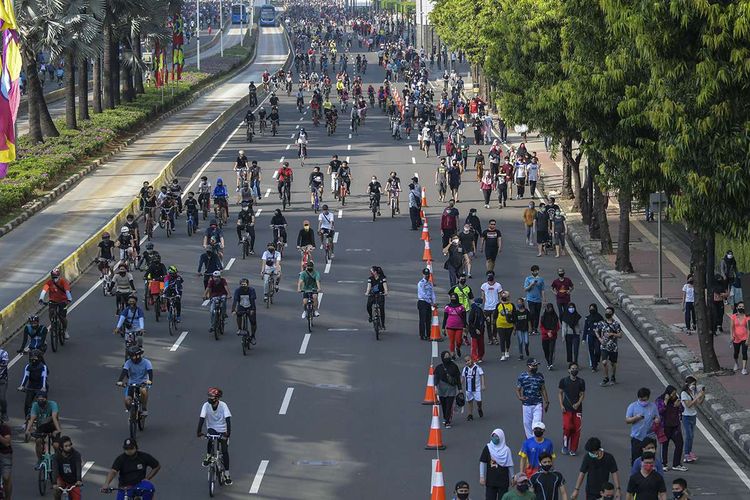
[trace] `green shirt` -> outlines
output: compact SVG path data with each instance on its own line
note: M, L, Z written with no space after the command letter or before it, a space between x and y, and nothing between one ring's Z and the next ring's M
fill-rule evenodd
M317 283L320 278L319 272L315 269L311 274L306 270L299 273L299 278L302 282L302 292L310 292L317 291Z
M449 290L449 293L455 293L458 297L459 302L464 308L467 312L470 311L471 303L470 301L473 297L472 291L470 286L466 285L462 287L459 283Z
M536 500L536 496L533 492L529 490L522 494L522 493L518 492L515 488L511 488L509 491L502 496L502 500Z

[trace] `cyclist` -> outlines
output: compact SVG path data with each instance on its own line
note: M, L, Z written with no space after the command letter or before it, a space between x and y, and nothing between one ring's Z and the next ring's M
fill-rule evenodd
M291 197L291 184L293 180L293 170L289 167L289 162L285 161L282 166L277 172L278 189L279 197L281 200L283 196L282 191L285 183L289 184L289 191Z
M366 307L369 322L373 322L372 311L372 307L375 302L380 306L380 315L381 329L385 331L385 296L388 295L388 287L386 277L381 267L373 265L370 269L370 275L367 281L367 288L365 294L368 298Z
M400 213L399 202L399 196L401 191L401 187L400 180L395 171L391 172L386 184L386 189L388 193L388 201L390 205L392 199L395 198L396 202L396 213L399 214Z
M380 216L380 199L382 191L382 187L376 176L372 176L371 182L368 184L367 193L370 198L370 203L375 205L377 209L377 215Z
M143 211L145 206L145 202L149 194L149 191L152 191L152 187L150 185L149 181L143 181L142 187L139 191L139 211Z
M338 159L338 155L334 154L331 160L328 165L327 172L331 177L331 193L335 196L337 193L337 182L339 169L341 168L342 162Z
M164 224L169 223L172 231L176 230L175 229L175 219L177 207L176 199L170 194L162 200L161 205L161 217L168 219Z
M36 315L30 315L28 318L27 323L24 327L22 344L17 352L20 353L30 350L38 349L44 353L46 350L46 337L48 333L48 330L46 326L40 324L40 318Z
M168 187L166 186L161 186L160 190L157 196L157 205L161 206L163 202L169 195Z
M272 92L269 99L269 103L270 103L272 107L277 107L279 103L279 99L275 92Z
M314 269L314 264L312 261L308 261L304 270L300 272L297 287L297 291L303 293L303 297L302 304L303 308L302 319L306 319L307 315L307 311L306 307L309 300L313 300L313 306L314 316L316 317L320 316L318 309L318 294L321 290L320 281L320 273Z
M67 306L72 300L72 296L69 282L64 278L61 277L61 272L59 268L54 268L50 274L50 278L44 285L39 298L39 303L44 304L45 298L49 296L49 309L50 321L52 321L53 310L57 309L57 314L64 331L64 336L66 340L70 338L68 331L67 310Z
M262 132L265 130L266 126L266 121L267 113L264 107L262 105L258 112L259 123L260 131Z
M280 252L276 250L275 244L273 242L269 242L264 252L261 257L261 276L263 277L267 274L273 273L275 276L275 291L278 291L281 274L281 264L282 256ZM264 301L266 298L264 294Z
M285 246L287 246L287 235L286 230L287 222L280 209L276 208L271 220L271 225L274 230L278 230L278 237L281 239ZM276 233L274 233L274 238L276 238Z
M132 237L133 246L135 251L136 256L138 256L140 252L140 236L139 226L133 214L128 214L126 218L125 227L128 228Z
M338 171L339 183L346 183L347 193L348 195L350 191L350 186L352 181L352 177L351 168L347 161L343 161L341 166Z
M192 222L194 229L198 229L199 225L199 214L200 208L198 200L195 199L195 193L192 191L188 192L188 198L184 201L185 208L188 218L192 218Z
M250 183L251 190L254 194L259 201L261 197L260 185L261 179L261 169L258 164L257 160L253 160L249 169Z
M248 173L248 159L245 154L244 150L240 150L236 159L235 164L233 168L236 174L236 184L237 182L236 192L239 192L241 186L246 182ZM217 182L218 185L218 179Z
M280 124L280 118L277 106L273 106L269 115L269 119L273 129L274 125L278 133L278 128Z
M198 186L198 202L201 207L204 203L208 210L210 208L210 201L212 190L211 184L208 180L207 176L202 176L200 182Z
M204 233L203 244L204 248L209 248L213 239L216 243L219 249L223 249L225 245L223 234L223 230L219 228L217 220L212 218L209 222L209 226Z
M254 255L255 231L254 225L255 223L255 216L247 203L243 203L238 216L236 229L238 238L238 244L242 244L243 240L243 231L246 232L249 239L249 246L250 244L249 254Z
M107 493L113 479L118 475L118 489L116 500L124 500L126 492L130 493L129 498L133 498L133 488L146 492L138 498L145 500L153 500L156 489L151 481L161 468L159 462L151 455L138 450L137 442L133 439L129 438L122 443L124 452L115 459L102 487L102 492Z
M271 76L267 69L262 73L262 81L266 91L267 91Z
M215 270L212 274L211 278L209 279L203 296L204 300L208 300L220 297L226 298L230 293L226 279L221 276L221 270ZM220 301L221 309L220 313L226 318L226 300ZM213 323L210 327L210 332L213 332Z
M302 87L300 86L296 94L296 104L297 108L301 111L303 109L304 105L304 95Z
M250 286L249 278L242 278L239 283L239 287L234 291L231 312L236 315L236 319L239 335L242 330L242 318L246 315L251 326L250 337L251 344L255 344L255 336L257 329L256 302L256 292L254 288Z
M330 257L333 258L334 248L333 238L334 236L334 221L335 217L333 213L329 212L329 208L328 205L323 205L321 214L318 217L318 233L321 239L321 251L324 247L326 239L330 239Z
M246 125L251 131L253 134L255 131L255 116L252 109L253 108L249 108L246 113L244 120L244 122Z
M102 235L102 239L98 245L99 251L97 267L100 273L100 279L105 277L105 271L110 272L111 266L114 261L113 250L112 250L115 244L112 240L109 232L104 232Z
M148 267L156 256L160 256L158 252L154 250L154 245L151 241L146 244L146 249L140 256L137 265L137 269L140 271L144 262L145 262Z
M305 127L300 127L299 131L296 137L296 141L298 145L298 158L307 158L307 153L308 135L304 128Z
M117 239L115 242L115 247L119 248L119 263L126 263L129 257L135 260L135 253L133 247L133 237L128 227L123 226Z
M46 391L48 387L47 379L49 372L46 364L43 359L43 353L37 349L32 349L29 354L29 362L25 367L21 383L18 389L20 391L25 391L24 411L26 418L28 418L32 404L38 391Z
M33 431L44 436L35 437L35 448L37 460L36 470L38 470L45 450L45 440L47 434L52 434L58 437L61 432L61 428L59 420L59 405L54 401L47 399L47 390L36 391L36 399L31 407L29 417L26 425L25 432L27 441ZM57 444L55 439L54 445L56 448Z
M350 130L354 131L357 130L360 123L360 115L359 110L356 106L352 106L350 113Z
M62 436L59 440L58 451L52 456L51 471L51 478L52 482L56 487L54 493L55 500L60 500L62 496L61 488L66 489L75 487L68 492L70 500L81 500L81 495L80 488L82 485L82 461L80 453L73 448L73 444L71 438L67 436Z
M214 203L218 205L220 212L223 210L227 219L228 219L229 215L228 204L228 194L227 189L223 182L223 178L217 178L216 185L213 191L213 197Z
M315 233L311 230L310 226L310 222L307 220L303 220L303 228L299 231L296 245L298 250L311 252L316 246L315 241Z
M122 333L125 334L136 334L139 332L143 332L145 328L143 310L138 306L136 297L130 296L127 301L127 305L119 314L117 323L114 329L114 334ZM142 339L138 338L138 343L142 344Z
M134 280L132 275L125 264L119 264L116 272L113 278L113 287L116 299L116 311L119 312L124 308L128 298L136 293L136 289L134 284Z
M174 299L174 303L177 323L181 322L181 299L183 292L184 279L179 274L178 269L175 265L168 267L168 272L164 282L164 287L163 296L167 299Z
M152 364L149 359L143 357L143 349L138 346L133 346L128 349L128 359L124 364L116 385L126 387L124 401L126 411L130 411L136 389L139 390L142 407L141 414L145 418L148 414L147 406L148 402L148 387L152 385L153 381L153 369ZM123 381L127 378L127 384ZM135 385L139 387L131 387Z
M230 464L229 459L228 440L231 434L231 413L226 403L220 400L224 393L218 388L212 387L208 389L208 401L203 404L200 413L197 432L198 438L203 436L203 427L205 422L206 428L206 433L210 435L221 435L222 439L219 440L224 468L224 482L228 485L232 484L229 470ZM203 466L209 466L213 452L213 441L208 439L207 454L203 462Z
M318 192L318 203L322 202L323 189L324 181L324 177L321 171L319 166L315 166L309 177L309 185L311 193L311 207L315 209L315 193Z
M167 273L167 269L161 260L161 256L157 253L155 253L144 275L144 279L148 282L154 282L158 283L158 290L155 283L153 290L149 283L149 292L150 297L146 297L152 304L155 296L161 293L164 279Z
M181 196L183 191L178 179L174 178L171 183L169 187L169 193L173 199L177 201L177 208L179 213L182 213L183 208L182 207L182 203ZM133 236L136 237L136 235Z
M208 285L209 280L215 271L223 269L222 263L219 257L212 247L209 247L201 256L199 260L198 272L199 276L204 268L203 279L204 290Z
M155 216L155 210L158 204L158 200L155 192L153 187L149 187L147 191L146 195L144 199L144 215L150 218L153 223Z
M252 80L248 86L249 94L249 105L252 106L257 106L257 89L253 81Z

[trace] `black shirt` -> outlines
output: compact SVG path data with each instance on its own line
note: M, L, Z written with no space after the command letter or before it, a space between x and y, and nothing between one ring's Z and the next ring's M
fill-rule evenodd
M546 212L538 211L535 217L537 227L536 228L537 232L541 233L548 232L549 228L549 217Z
M585 392L585 381L581 378L577 377L574 381L568 376L561 379L559 383L559 389L563 391L563 405L567 411L575 411L581 414L582 410L582 403L578 409L574 409L572 405L578 401L581 393Z
M480 457L480 462L487 464L486 485L491 487L498 488L501 496L507 491L510 485L510 478L509 469L498 464L492 459L487 446L485 446Z
M377 277L369 276L367 281L370 286L370 290L372 294L380 294L384 293L384 284L388 281L384 278Z
M654 470L649 475L644 477L640 471L630 477L627 488L627 493L637 494L637 500L658 500L659 493L666 492L666 486L663 477Z
M198 201L194 198L188 198L185 202L185 206L187 211L190 212L194 212L199 210L199 206Z
M530 324L530 312L525 306L523 310L519 309L517 305L515 307L515 326L518 331L527 332L531 331Z
M545 471L540 470L532 475L530 479L531 486L533 487L537 500L557 500L560 498L559 491L560 486L565 485L565 480L563 476L560 472L554 471L545 472Z
M462 248L463 248L464 252L470 252L475 251L474 239L474 235L475 235L474 231L470 231L465 234L462 230L458 235L459 240Z
M102 240L98 245L101 253L101 257L108 260L114 260L112 253L112 249L114 246L114 242L110 239L106 240Z
M486 254L490 254L497 253L499 249L499 239L501 236L501 232L497 229L491 230L487 229L482 232L482 236L484 240L484 246Z
M79 452L73 449L68 457L60 451L53 455L52 470L52 476L54 482L58 476L69 485L81 480L82 476L81 456Z
M618 471L616 461L612 454L604 451L601 459L591 458L587 453L584 457L580 470L581 473L587 474L586 491L587 495L597 497L601 491L601 487L605 482L609 482L610 475Z
M456 269L460 269L463 264L464 258L464 254L463 250L460 246L451 244L448 250L448 257L447 261L450 266Z
M116 458L112 466L112 469L119 472L118 486L123 487L134 486L146 478L147 472L147 466L153 469L159 466L159 462L151 455L143 452L138 451L132 456L128 456L125 452Z

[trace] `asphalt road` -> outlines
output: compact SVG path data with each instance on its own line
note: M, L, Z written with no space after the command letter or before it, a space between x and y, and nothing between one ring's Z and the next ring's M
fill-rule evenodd
M309 112L299 117L292 98L282 97L280 134L276 137L257 137L251 145L230 125L182 173L183 186L204 172L213 180L220 175L234 186L231 170L237 150L242 148L263 167L262 192L276 184L269 177L284 156L296 170L292 210L286 213L292 242L304 218L313 219L303 184L313 165L325 165L333 153L350 158L354 174L353 195L336 224L339 235L334 262L322 275L323 299L313 333L308 336L293 278L299 259L291 247L287 250L281 289L271 310L259 309L258 346L245 358L231 327L219 342L208 336L208 312L200 297L201 279L195 272L200 251L199 237L187 237L184 217L172 239L157 231L154 240L167 265L177 265L186 279L181 341L167 334L167 325L147 314L145 349L156 370L147 428L140 436L141 449L154 454L164 467L155 480L161 499L200 498L206 495L205 471L200 464L205 442L194 437L196 420L208 386L221 386L233 414L231 450L234 485L220 491L221 498L242 498L250 494L266 499L383 498L414 499L429 495L432 452L424 450L430 419L430 407L420 405L432 353L431 344L417 340L415 287L422 266L420 233L410 231L407 215L370 222L364 190L372 173L383 179L395 169L403 180L418 172L428 188L428 209L433 247L438 247L439 206L431 181L436 159L425 159L413 141L392 142L380 111L373 111L357 137L349 138L343 122L333 138L311 125ZM60 353L47 355L51 369L51 398L60 402L63 426L91 466L85 478L87 497L94 497L128 430L119 390L114 385L121 363L122 341L110 333L114 322L114 299L102 296L91 271L73 287L76 298L93 289L70 313L73 340ZM472 485L473 497L482 497L477 476L477 460L494 427L504 428L509 446L517 452L523 439L520 406L514 396L514 382L526 364L515 359L500 364L496 347L490 347L483 366L487 381L484 418L468 423L458 414L453 428L442 432L447 449L440 453L447 486L465 478ZM640 386L649 386L656 397L663 385L649 367L657 357L647 348L622 341L617 387L599 388L599 378L584 369L580 373L589 385L584 413L583 440L595 434L618 461L625 484L630 442L623 414ZM582 308L597 299L572 258L537 257L524 243L520 213L527 200L509 202L508 208L484 210L471 170L462 189L461 218L476 206L484 227L490 217L497 218L504 237L504 249L498 267L498 281L516 297L527 268L537 262L548 281L560 265L575 282L574 301ZM679 475L687 478L694 497L748 498L744 468L734 471L704 435L698 434L694 449L701 460ZM392 292L386 301L388 330L377 343L365 315L364 279L371 264L383 266ZM233 289L242 276L258 287L260 259L242 260L232 226L226 232L226 276ZM36 497L32 446L16 442L16 498ZM269 216L279 204L273 193L259 204L257 250L270 239ZM302 169L290 142L298 124L310 130L309 158ZM560 408L554 403L544 419L559 454L561 440ZM570 492L582 457L559 456L555 466L566 476ZM447 277L439 260L434 264L440 303L446 303ZM15 425L20 423L22 396L12 394L10 411ZM555 402L557 381L566 373L561 369L545 374ZM365 80L382 81L383 73L372 65ZM532 355L543 359L539 337L532 337ZM469 284L478 291L482 267L479 263ZM11 380L21 379L21 361L11 369ZM564 358L564 348L558 344L557 359ZM710 438L722 450L722 441ZM678 474L667 472L668 482Z
M258 54L254 63L223 85L203 95L192 104L158 125L148 134L126 148L119 155L85 178L55 202L49 205L12 231L12 235L0 239L0 278L4 284L0 293L0 307L4 307L61 261L107 222L136 196L144 180L155 178L171 158L188 145L226 109L247 93L247 84L251 80L259 81L264 68L280 67L286 59L288 51L286 37L280 28L263 28L259 40ZM50 238L54 238L54 244L50 244Z

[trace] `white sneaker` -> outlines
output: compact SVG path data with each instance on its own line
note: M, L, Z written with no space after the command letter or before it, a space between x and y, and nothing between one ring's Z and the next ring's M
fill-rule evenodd
M64 335L64 338L67 340L71 339L70 338L70 336L68 332L66 331Z
M316 311L315 309L314 313L314 317L319 317L320 315L320 314L317 309Z
M734 364L733 371L737 371L739 368L737 363L735 362Z
M305 311L303 311L302 316L301 315L302 319L306 319L307 317L307 312Z
M741 375L746 375L748 374L748 370L744 368L743 368L741 373L743 374Z

